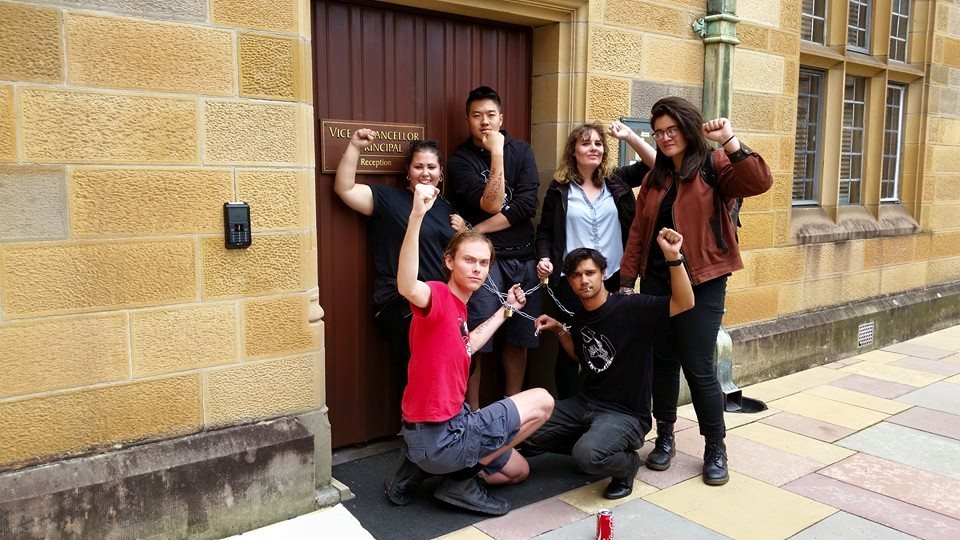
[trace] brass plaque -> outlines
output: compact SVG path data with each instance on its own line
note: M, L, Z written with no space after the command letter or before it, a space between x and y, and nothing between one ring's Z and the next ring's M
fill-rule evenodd
M424 129L423 125L357 121L321 120L321 161L323 173L335 173L341 158L355 130L365 128L372 129L377 132L377 138L361 152L357 167L357 174L404 174L405 157L411 141L424 139Z

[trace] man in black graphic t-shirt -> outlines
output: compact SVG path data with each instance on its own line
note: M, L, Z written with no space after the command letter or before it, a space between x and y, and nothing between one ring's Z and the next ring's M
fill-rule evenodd
M603 494L612 500L625 497L632 492L633 480L642 462L636 450L651 427L649 404L651 395L651 357L648 353L656 333L663 330L668 318L692 308L694 304L693 291L681 256L682 235L664 227L656 238L671 271L671 297L609 294L602 284L607 262L597 250L581 248L570 251L563 263L563 273L585 308L574 316L569 330L551 317L543 315L536 322L537 331L554 330L566 352L580 363L580 386L577 396L557 402L550 419L524 443L523 452L526 456L549 452L571 454L579 467L588 473L609 475L613 478Z

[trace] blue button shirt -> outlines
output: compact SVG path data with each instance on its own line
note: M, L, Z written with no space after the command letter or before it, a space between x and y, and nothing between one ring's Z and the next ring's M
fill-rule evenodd
M604 182L597 198L591 202L582 187L574 182L570 182L567 204L566 225L566 247L564 257L574 249L581 247L591 248L600 252L607 260L608 264L604 277L605 280L619 270L623 254L622 233L614 198Z

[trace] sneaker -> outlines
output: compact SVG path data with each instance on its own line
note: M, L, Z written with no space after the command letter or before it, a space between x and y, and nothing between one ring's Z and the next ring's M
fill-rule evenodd
M722 485L728 482L729 478L727 463L726 448L722 437L707 437L705 446L703 470L703 480L706 485Z
M423 481L428 475L407 457L407 447L405 442L401 442L400 453L394 472L391 476L385 479L384 485L385 493L389 500L396 505L401 506L407 505L416 493Z
M486 483L478 474L466 480L454 480L449 477L444 477L433 496L437 499L457 507L489 515L504 515L511 509L509 501L490 494L487 489Z
M674 433L674 423L658 422L657 423L657 436L654 449L651 451L646 460L646 465L650 470L662 471L668 469L671 463L671 459L675 456L676 452Z

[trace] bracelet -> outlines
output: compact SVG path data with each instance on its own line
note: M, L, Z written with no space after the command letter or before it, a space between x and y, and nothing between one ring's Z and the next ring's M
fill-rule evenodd
M724 146L736 137L736 135L731 135L731 137L727 139L724 143L721 144L721 147L726 147Z
M562 325L562 327L561 331L556 333L557 337L559 337L567 334L568 333L568 329L566 325Z

